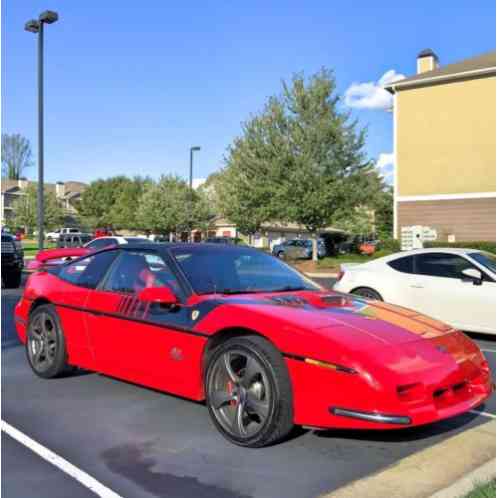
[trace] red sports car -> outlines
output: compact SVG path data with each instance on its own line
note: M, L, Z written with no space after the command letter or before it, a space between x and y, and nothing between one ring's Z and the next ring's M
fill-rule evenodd
M215 426L227 439L242 446L261 447L283 438L295 424L318 428L395 429L429 423L465 412L483 403L493 389L489 367L478 347L460 331L408 309L328 291L316 285L280 260L258 250L231 245L207 244L131 244L98 251L58 266L43 267L31 275L14 314L19 338L26 344L27 359L37 376L52 378L75 366L103 373L188 398L205 401Z

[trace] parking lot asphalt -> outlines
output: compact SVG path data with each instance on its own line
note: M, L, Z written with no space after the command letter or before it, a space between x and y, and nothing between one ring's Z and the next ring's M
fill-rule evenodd
M66 378L43 380L34 376L27 364L24 351L16 339L12 318L13 308L20 295L20 290L2 290L2 419L47 448L61 456L123 497L188 497L197 496L217 498L254 497L311 497L329 492L352 481L384 469L401 459L488 420L486 416L471 413L428 426L397 431L330 431L320 432L296 430L290 439L272 447L256 450L239 448L225 441L211 425L204 405L97 374L84 372ZM10 498L94 496L87 489L7 435L2 434L2 494ZM495 377L495 339L476 337L490 363ZM495 396L480 410L495 414Z

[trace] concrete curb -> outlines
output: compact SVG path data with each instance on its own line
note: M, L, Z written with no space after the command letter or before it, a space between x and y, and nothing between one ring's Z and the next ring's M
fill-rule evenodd
M496 428L496 421L492 420L460 432L431 446L408 456L374 474L368 475L321 496L325 498L378 498L393 497L414 498L458 498L474 488L477 480L488 480L492 475L490 471L493 465L493 476L495 472Z
M429 498L455 498L462 497L471 492L477 484L484 484L496 477L496 459L494 458L475 469L471 472L457 480L455 483L431 495Z

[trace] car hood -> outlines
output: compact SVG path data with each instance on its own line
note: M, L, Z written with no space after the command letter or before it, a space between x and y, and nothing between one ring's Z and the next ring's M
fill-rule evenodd
M285 322L300 330L311 330L316 333L338 340L346 334L349 340L353 337L366 343L382 345L395 345L404 344L422 339L431 339L444 336L453 330L450 326L411 310L381 302L367 300L332 292L305 292L294 293L259 294L231 296L226 299L227 303L253 307L255 311L268 317Z

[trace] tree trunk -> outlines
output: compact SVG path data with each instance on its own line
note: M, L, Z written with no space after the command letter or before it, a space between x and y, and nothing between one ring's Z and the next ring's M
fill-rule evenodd
M316 232L312 232L314 233L311 233L312 247L312 261L317 262L318 260L318 235Z

